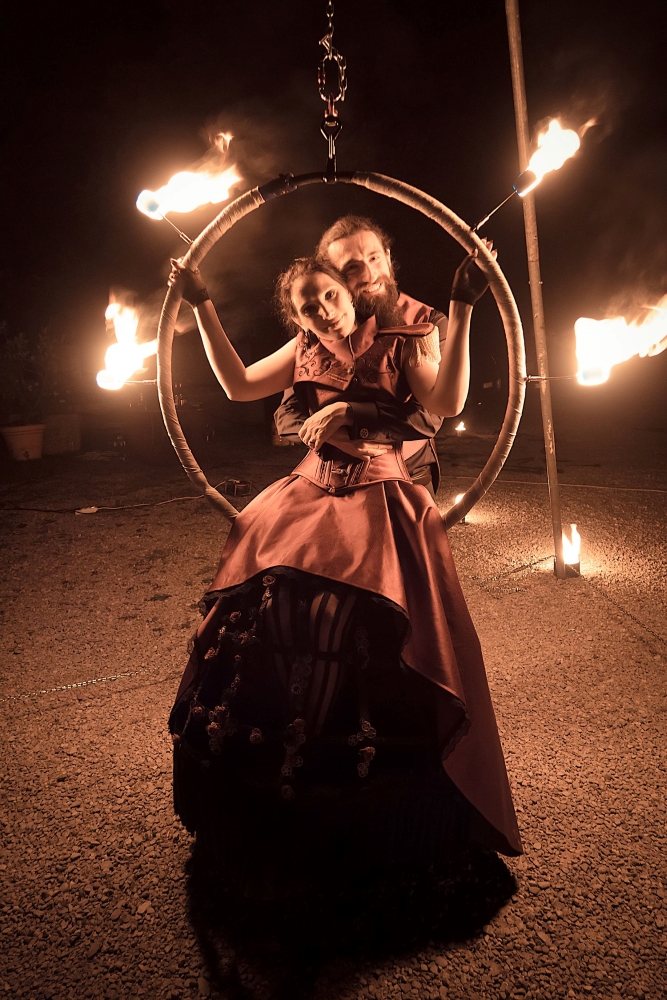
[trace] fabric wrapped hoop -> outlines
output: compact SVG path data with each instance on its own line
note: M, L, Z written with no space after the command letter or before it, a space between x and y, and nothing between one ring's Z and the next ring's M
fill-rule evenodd
M509 367L509 388L507 408L497 441L483 469L459 502L451 506L442 517L448 528L463 518L490 487L501 470L513 444L523 408L526 376L523 332L517 306L506 278L494 258L468 224L443 204L420 190L395 179L377 173L358 171L336 174L335 183L352 183L399 201L428 217L457 240L467 252L477 251L477 262L488 280L502 319L507 343ZM157 377L159 401L167 431L184 470L195 487L205 493L208 500L231 521L239 513L209 482L193 456L180 425L173 396L171 363L174 328L181 301L180 293L173 287L168 289L158 327ZM244 216L277 197L294 192L303 186L319 183L331 184L333 180L320 172L298 176L283 175L266 184L246 192L225 207L194 241L183 258L183 265L197 267L215 243Z

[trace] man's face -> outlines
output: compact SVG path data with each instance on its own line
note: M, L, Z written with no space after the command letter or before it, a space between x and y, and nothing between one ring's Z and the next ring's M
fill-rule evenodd
M339 239L330 244L328 248L328 256L332 264L341 271L354 300L358 317L361 321L375 314L380 322L381 317L389 318L393 314L398 298L398 292L389 251L385 250L377 234L367 230L362 230L350 236Z

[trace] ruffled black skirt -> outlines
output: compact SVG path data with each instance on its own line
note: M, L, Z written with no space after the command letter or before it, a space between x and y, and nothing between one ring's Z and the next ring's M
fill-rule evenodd
M205 621L192 644L190 660L169 721L174 741L174 804L182 821L215 860L224 877L245 894L263 898L289 894L387 866L437 863L469 840L471 806L443 771L431 682L403 665L400 654L410 628L404 612L386 599L327 579L284 567L274 567L241 586L205 596Z

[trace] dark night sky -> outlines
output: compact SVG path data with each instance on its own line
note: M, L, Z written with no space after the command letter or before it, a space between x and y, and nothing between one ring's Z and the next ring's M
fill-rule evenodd
M151 222L137 212L133 202L142 187L157 188L204 153L206 128L215 122L236 135L232 151L249 186L281 173L323 168L326 146L318 131L323 108L316 91L317 43L325 29L324 1L177 4L139 0L90 7L26 4L15 10L9 49L3 56L3 252L1 319L32 334L50 320L97 352L104 343L103 314L111 284L136 290L143 299L160 302L168 258L182 247L166 224ZM664 0L614 4L600 0L523 0L521 8L530 123L561 113L575 128L594 115L600 123L586 135L582 152L539 188L538 211L548 327L554 350L552 369L571 370L572 322L582 313L602 317L611 306L627 307L667 292L667 86L664 43L667 15ZM507 193L518 169L503 0L435 4L428 0L337 0L335 41L348 60L349 91L341 112L344 128L339 144L339 168L383 171L425 189L473 223ZM253 214L210 254L204 269L217 292L222 317L247 358L280 343L268 306L274 274L294 256L309 252L322 228L344 210L370 212L395 235L403 288L436 305L444 305L459 249L441 230L400 206L346 187L308 189ZM508 205L489 227L525 318L530 318L521 214L519 202ZM502 332L491 302L480 311L478 342L502 356ZM194 236L217 211L210 206L175 221ZM145 310L146 336L152 309Z

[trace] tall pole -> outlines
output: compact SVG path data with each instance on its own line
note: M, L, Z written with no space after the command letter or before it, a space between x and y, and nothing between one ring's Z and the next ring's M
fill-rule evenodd
M539 378L539 388L555 554L555 572L558 579L565 579L566 575L563 554L561 514L549 374L548 358L539 257L539 249L534 195L531 191L523 199L524 224L526 241L533 322ZM519 15L518 0L505 0L508 31L520 172L528 167L530 143Z

